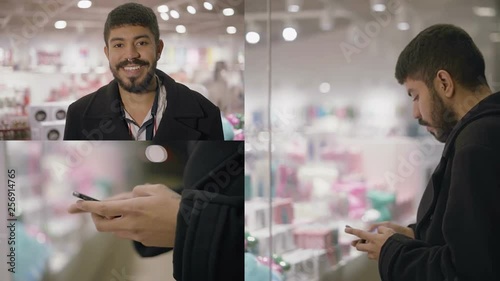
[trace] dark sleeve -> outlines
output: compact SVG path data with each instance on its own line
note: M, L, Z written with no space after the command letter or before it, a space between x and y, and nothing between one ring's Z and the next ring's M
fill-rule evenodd
M174 276L175 280L192 281L207 281L244 280L244 202L243 191L244 179L243 142L229 142L219 141L213 142L201 141L194 150L188 163L184 175L185 189L182 194L182 198L178 215L175 242L175 249L173 254Z
M500 280L500 268L498 264L500 257L500 251L498 241L500 234L500 205L497 201L500 196L500 168L499 153L490 148L476 145L467 145L456 152L453 162L447 208L444 217L442 230L445 241L445 245L432 245L397 234L388 239L382 248L379 260L379 271L383 281L396 281L400 280L411 281L445 280L462 281L473 281L477 280L486 281Z
M78 115L79 115L76 108L76 104L72 103L68 108L66 116L64 135L63 141L64 140L82 140L82 136L78 134L82 131L80 119Z
M152 257L168 252L172 250L172 248L154 247L145 246L141 243L136 241L133 241L134 247L138 254L142 257Z
M216 108L214 115L214 119L212 123L211 128L212 128L208 137L208 140L219 140L223 142L224 138L221 115L220 111L218 107L214 107Z

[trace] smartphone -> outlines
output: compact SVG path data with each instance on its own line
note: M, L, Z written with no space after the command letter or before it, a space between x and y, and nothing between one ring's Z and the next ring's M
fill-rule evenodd
M101 201L96 199L81 193L74 191L73 193L73 197L74 196L78 198L82 199L86 201Z

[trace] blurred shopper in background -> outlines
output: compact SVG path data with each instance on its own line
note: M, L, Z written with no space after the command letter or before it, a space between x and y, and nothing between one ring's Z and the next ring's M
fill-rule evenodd
M413 101L413 117L439 141L445 143L441 160L433 174L424 193L418 210L416 223L405 227L390 223L374 224L368 231L347 227L345 231L359 237L353 244L360 251L367 252L369 258L378 260L380 274L383 281L486 280L500 280L500 269L497 264L500 259L500 245L497 241L500 236L500 172L500 93L492 93L485 78L485 62L481 53L469 35L462 29L453 25L439 24L425 29L412 40L400 54L396 67L396 77L399 83L404 85ZM377 233L370 233L377 228Z

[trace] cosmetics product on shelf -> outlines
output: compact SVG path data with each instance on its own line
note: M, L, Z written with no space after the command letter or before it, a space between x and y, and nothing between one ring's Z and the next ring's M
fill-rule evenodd
M293 223L294 220L293 201L291 198L275 198L272 203L273 213L274 223L277 224L289 224Z
M292 250L296 248L294 241L293 234L293 225L274 225L270 228L272 229L266 228L251 232L251 235L259 240L258 247L258 251L259 255L264 256L269 254L270 249L272 253L280 255L284 253ZM271 230L272 232L272 236L270 236Z
M313 201L299 202L294 202L293 206L294 210L294 223L295 225L299 224L310 223L323 219L327 218L331 218L330 203L327 201L311 200Z
M294 237L297 247L307 249L323 249L327 250L333 248L338 242L338 226L331 224L314 224L310 225L302 226L294 229Z
M256 256L250 253L245 253L245 280L250 281L256 281L269 280L270 275L272 277L271 281L283 281L282 275L277 272L272 270L269 266L263 264L258 260Z
M245 200L251 200L253 195L253 189L251 175L247 174L245 174L245 181L244 185L245 191Z
M270 216L269 201L259 198L257 198L249 201L245 201L245 223L247 231L252 231L262 229L268 227L270 224Z
M287 281L294 280L317 280L331 267L329 259L325 250L311 249L299 249L286 253L282 255L283 260L290 264L290 270L284 274Z

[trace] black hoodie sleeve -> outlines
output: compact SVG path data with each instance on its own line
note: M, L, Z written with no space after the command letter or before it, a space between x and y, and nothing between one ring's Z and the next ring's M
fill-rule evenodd
M244 280L244 181L243 142L199 142L194 150L185 170L184 176L185 188L183 192L177 222L174 254L173 258L175 279L185 281L207 281Z
M500 259L500 252L498 241L500 234L500 205L497 201L500 197L500 164L498 151L488 147L479 145L468 145L455 152L452 169L451 184L442 228L445 245L430 245L422 241L409 238L399 234L394 235L386 241L381 250L379 261L379 271L383 281L432 281L436 280L471 281L479 280L484 281L500 280L500 268L497 263Z

